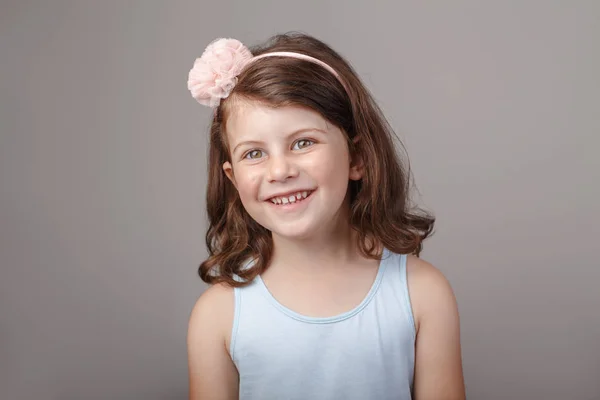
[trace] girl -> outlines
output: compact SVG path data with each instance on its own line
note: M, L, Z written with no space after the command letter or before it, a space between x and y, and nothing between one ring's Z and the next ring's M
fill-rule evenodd
M214 108L210 137L209 170L207 201L209 225L206 241L210 256L200 266L200 277L211 286L199 297L189 320L188 346L191 399L297 399L306 400L335 399L348 400L405 399L428 400L464 399L458 312L453 292L444 276L432 265L418 258L424 240L432 233L434 218L410 206L408 170L396 156L392 132L363 84L346 61L323 42L306 35L276 35L265 45L251 50L235 39L220 39L210 44L189 73L188 88L199 103Z

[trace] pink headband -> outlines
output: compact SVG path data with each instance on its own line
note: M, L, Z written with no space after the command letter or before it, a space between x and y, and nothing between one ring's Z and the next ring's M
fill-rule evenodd
M221 99L227 98L237 83L237 77L244 68L256 60L267 57L278 56L295 58L312 62L321 66L334 75L346 89L346 86L336 71L326 63L310 56L304 54L291 52L274 52L253 56L249 49L236 39L222 39L214 41L206 48L201 57L196 59L193 67L190 71L187 84L193 98L203 105L214 108L220 104Z

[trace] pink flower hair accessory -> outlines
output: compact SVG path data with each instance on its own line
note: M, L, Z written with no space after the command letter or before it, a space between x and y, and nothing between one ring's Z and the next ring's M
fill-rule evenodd
M237 83L238 76L247 65L256 60L267 57L289 57L311 62L324 68L334 75L348 92L348 88L337 72L330 66L324 62L308 55L294 52L271 52L253 56L249 49L238 40L221 38L216 40L209 44L201 56L195 60L193 67L189 73L187 85L192 95L200 104L214 108L218 107L222 99L227 98Z
M246 65L253 57L249 49L236 39L230 39L222 38L214 41L207 46L201 57L196 59L192 68L189 73L187 85L193 97L201 104L210 107L217 107L222 99L227 98L237 82L237 77Z

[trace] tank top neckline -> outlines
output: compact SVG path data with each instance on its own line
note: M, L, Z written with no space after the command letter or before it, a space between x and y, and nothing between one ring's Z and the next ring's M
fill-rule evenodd
M265 283L260 275L257 276L257 283L261 292L273 306L286 315L296 320L303 322L317 324L324 324L333 323L345 320L354 316L363 310L371 301L376 294L378 290L382 280L389 256L389 251L385 248L383 248L381 259L378 266L378 270L374 281L370 289L364 298L357 306L350 310L333 316L325 317L310 317L297 312L285 306L276 299L269 290Z

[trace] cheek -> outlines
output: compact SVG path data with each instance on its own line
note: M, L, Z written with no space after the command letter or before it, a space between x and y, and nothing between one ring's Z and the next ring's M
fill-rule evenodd
M242 200L248 199L256 197L260 184L260 172L253 169L241 168L235 171L236 181L237 185L237 189Z
M339 182L341 186L346 186L349 175L349 162L348 155L342 151L331 151L319 158L319 162L314 164L313 170L320 180L330 182Z

